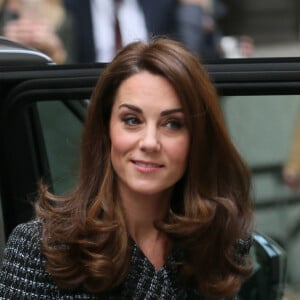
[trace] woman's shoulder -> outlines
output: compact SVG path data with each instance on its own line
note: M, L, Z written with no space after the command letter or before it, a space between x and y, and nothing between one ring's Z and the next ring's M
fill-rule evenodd
M3 299L29 299L41 299L53 299L50 297L56 293L56 287L49 273L46 272L45 267L46 260L41 250L42 228L42 223L38 220L34 220L27 223L21 224L16 227L11 234L7 242L4 253L2 264L0 271L0 293L3 297ZM42 295L49 295L49 297L39 297Z
M16 226L10 235L7 243L9 244L15 241L19 243L26 240L32 242L39 242L41 241L42 233L42 223L37 218L26 223L22 223Z
M14 228L13 232L16 232L21 231L25 233L27 232L34 233L41 232L42 227L42 223L40 219L36 218L24 223L19 224Z
M42 236L42 225L40 221L36 219L28 222L17 225L12 232L9 237L6 244L4 255L3 263L10 261L10 262L15 260L19 257L22 257L22 261L27 259L30 260L35 257L39 257L39 260L43 260L42 259L40 248Z

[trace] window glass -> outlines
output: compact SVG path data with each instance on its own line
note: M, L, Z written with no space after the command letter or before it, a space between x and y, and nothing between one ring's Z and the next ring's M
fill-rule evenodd
M298 119L300 115L300 95L285 95L283 96L235 96L225 97L220 100L227 126L236 146L252 170L253 178L253 195L255 203L255 228L271 237L282 245L287 252L288 262L288 281L295 286L300 286L300 263L299 259L300 247L300 187L292 188L286 184L283 175L284 167L292 163L300 172L300 155L291 163L291 152L294 148L295 137L298 136L300 146L300 123Z
M63 102L53 101L51 102L39 102L38 107L40 115L40 119L43 131L46 148L48 156L49 164L53 185L53 189L56 194L65 193L74 187L79 164L79 151L83 122L75 111L71 109L73 104L76 110L81 110L80 114L84 115L86 109L86 105L78 105L78 101L70 101L67 106Z

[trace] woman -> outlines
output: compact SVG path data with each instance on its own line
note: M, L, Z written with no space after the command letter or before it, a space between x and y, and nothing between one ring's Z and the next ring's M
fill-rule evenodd
M0 278L0 293L6 299L28 297L42 299L219 299L236 294L246 276L250 274L252 268L247 260L252 213L249 198L249 172L227 135L218 104L216 92L205 71L196 58L181 45L168 39L156 39L148 44L137 42L129 45L120 51L101 76L94 91L89 108L82 141L82 157L78 184L73 193L62 196L51 195L44 186L36 208L37 220L17 227L9 239Z

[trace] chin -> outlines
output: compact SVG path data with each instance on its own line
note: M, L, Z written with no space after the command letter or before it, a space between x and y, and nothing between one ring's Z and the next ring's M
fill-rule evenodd
M132 191L138 194L146 196L154 196L170 192L171 188L169 187L157 187L151 186L153 187L147 186L140 186L132 189Z

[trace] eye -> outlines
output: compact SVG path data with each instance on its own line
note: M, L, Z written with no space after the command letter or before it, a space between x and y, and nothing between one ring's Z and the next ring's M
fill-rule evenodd
M171 119L167 120L164 124L164 126L168 128L168 129L177 130L181 129L184 125L183 121L176 119Z
M140 124L141 122L136 116L132 115L127 115L129 116L126 116L122 118L122 123L123 121L126 125L131 126L135 126Z

